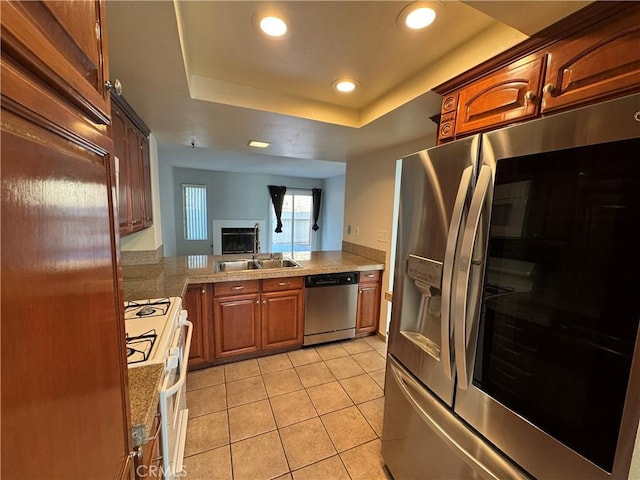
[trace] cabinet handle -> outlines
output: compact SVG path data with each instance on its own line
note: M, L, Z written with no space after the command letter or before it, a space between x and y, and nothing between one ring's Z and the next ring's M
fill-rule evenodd
M555 96L555 88L553 84L549 83L543 87L543 92L552 96Z
M525 93L524 97L526 101L531 102L535 101L536 97L536 95L534 91L532 90L530 90Z
M137 225L142 223L142 220L135 220L131 222L131 225Z
M290 282L279 282L278 285L281 286L286 286L290 285Z
M369 274L365 275L367 278L372 278L376 275L374 274Z
M109 80L105 81L105 86L108 90L113 91L116 95L121 96L123 91L123 88L121 83L119 79L115 79L113 83Z
M244 288L244 286L238 285L240 286L234 286L230 288L233 290L240 290Z
M264 304L266 304L266 299L261 302Z

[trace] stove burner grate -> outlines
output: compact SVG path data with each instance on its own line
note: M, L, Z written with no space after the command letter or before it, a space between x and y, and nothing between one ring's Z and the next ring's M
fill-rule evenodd
M146 302L128 302L125 306L125 318L131 319L134 318L141 318L145 317L166 315L169 309L171 302L169 298L165 298Z
M140 363L148 360L150 356L154 344L157 338L157 334L155 328L139 335L131 337L126 333L127 360L128 364Z

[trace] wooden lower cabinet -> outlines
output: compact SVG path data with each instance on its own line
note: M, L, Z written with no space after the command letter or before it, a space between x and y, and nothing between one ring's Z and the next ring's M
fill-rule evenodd
M224 358L232 356L257 352L261 347L260 335L261 331L260 318L260 293L255 293L217 297L213 298L215 358Z
M356 336L362 336L377 332L378 327L381 296L380 271L369 271L361 273L358 289L357 311L356 322Z
M214 348L213 343L213 328L211 306L210 307L213 285L211 284L190 284L187 288L183 301L183 308L187 310L188 314L188 318L193 324L193 331L189 357L189 367L193 367L204 366L213 361Z
M163 478L162 471L163 463L160 430L161 416L158 405L157 413L150 432L149 439L146 443L138 447L137 454L134 458L135 476L136 480L160 479Z
M261 313L262 333L262 349L271 349L283 347L301 345L303 340L304 321L303 298L302 290L288 290L290 291L271 292L262 294L262 309Z

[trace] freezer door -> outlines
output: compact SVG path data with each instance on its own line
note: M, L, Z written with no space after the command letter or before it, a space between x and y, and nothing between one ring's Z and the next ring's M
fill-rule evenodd
M452 405L454 385L452 346L452 276L454 269L454 261L474 182L480 137L476 136L416 153L402 160L396 258L396 269L389 339L389 351L414 375L448 405Z
M395 479L494 479L526 480L530 477L469 428L393 359L388 357L385 390L385 404L382 447L382 456L387 467Z

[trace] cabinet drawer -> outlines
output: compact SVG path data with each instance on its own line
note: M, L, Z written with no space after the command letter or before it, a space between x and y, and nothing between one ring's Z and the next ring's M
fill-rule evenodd
M377 270L373 270L375 271L366 271L360 272L360 276L359 281L360 284L365 283L375 283L379 282L381 273L381 271Z
M260 291L260 287L259 280L245 280L247 281L223 282L214 284L214 296L232 295L237 294L255 293Z
M299 289L303 288L303 277L288 277L284 278L262 279L262 291L265 292L283 291L284 290Z

